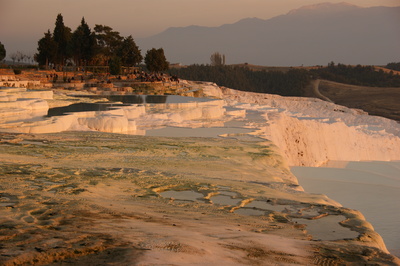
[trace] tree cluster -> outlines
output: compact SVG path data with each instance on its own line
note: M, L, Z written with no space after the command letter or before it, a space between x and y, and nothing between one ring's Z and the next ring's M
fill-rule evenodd
M73 33L70 28L64 25L62 14L58 14L56 19L55 26L53 33L48 30L38 42L38 52L35 56L36 61L41 65L47 65L51 64L64 66L68 62L77 66L92 65L108 65L111 59L115 57L120 57L122 65L129 66L134 66L142 61L142 57L140 51L133 40L132 36L124 37L120 36L119 32L115 31L110 27L101 25L96 25L93 32L83 17L80 24Z
M378 72L373 66L363 66L359 65L355 66L340 64L335 65L335 62L330 62L327 67L320 67L320 68L311 70L311 73L320 78L342 83L362 86L385 87L400 87L400 75L397 75L392 72L384 72L381 68Z
M396 62L391 62L393 63L388 63L386 66L386 68L397 71L400 71L400 62L394 63Z
M158 72L166 70L168 70L169 66L169 64L166 59L163 48L156 49L154 48L152 49L147 51L147 53L145 59L145 63L148 70L152 72Z
M377 71L373 66L352 66L341 64L336 65L332 62L326 67L321 67L309 70L292 68L286 72L282 71L271 71L261 70L263 71L252 70L246 67L219 65L192 65L182 68L173 68L169 70L169 74L178 76L183 79L214 82L219 85L239 90L263 93L276 94L284 96L305 96L305 89L310 83L312 79L320 78L342 83L364 86L389 87L400 87L400 75L393 74L393 72L385 72L382 70Z
M0 42L0 61L2 61L6 56L6 50L3 44Z
M278 71L254 71L245 67L221 65L216 66L206 65L192 65L187 67L170 69L169 73L180 77L184 79L215 82L219 85L239 90L263 93L277 94L287 96L300 96L304 95L304 89L309 83L311 79L310 74L307 70L296 69L292 69L286 72Z
M74 32L64 24L62 14L58 14L53 32L48 30L38 42L38 52L35 56L35 60L41 65L47 66L51 65L56 66L63 66L67 64L78 66L96 65L97 66L109 66L111 74L118 74L122 66L130 67L138 65L143 59L141 53L132 36L124 37L117 31L108 26L96 24L92 31L83 17L81 23ZM156 59L152 50L148 50L146 56L153 58L146 61L152 62L156 61L159 65L156 71L162 71L168 69L168 63L165 58L163 51L156 53Z

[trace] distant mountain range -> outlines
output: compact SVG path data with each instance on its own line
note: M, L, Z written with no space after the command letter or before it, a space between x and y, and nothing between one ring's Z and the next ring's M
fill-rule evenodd
M161 33L147 38L135 40L144 55L148 49L163 47L168 61L172 63L191 64L209 64L211 53L218 52L226 55L226 64L246 63L275 66L325 65L332 61L336 63L380 65L400 61L400 7L376 7L364 8L344 3L337 4L326 3L299 8L279 16L266 20L255 18L247 18L232 24L227 24L217 27L210 27L194 26L170 28Z

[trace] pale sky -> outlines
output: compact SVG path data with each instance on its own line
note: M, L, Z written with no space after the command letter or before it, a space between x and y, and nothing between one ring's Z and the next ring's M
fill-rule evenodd
M135 38L147 37L161 32L170 27L181 27L193 25L216 27L220 25L234 23L244 18L255 17L262 19L267 19L287 13L292 10L303 6L326 2L339 3L344 0L238 0L0 0L0 42L4 44L7 52L7 58L12 52L20 51L26 54L36 54L37 43L47 30L53 31L57 14L62 13L64 20L64 24L74 31L84 16L92 30L96 24L107 25L120 32L123 37L131 35ZM344 2L363 7L380 6L400 6L400 0L348 0Z

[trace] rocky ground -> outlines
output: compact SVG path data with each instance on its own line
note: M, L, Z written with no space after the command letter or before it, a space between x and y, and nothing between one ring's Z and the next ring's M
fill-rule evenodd
M1 134L0 153L0 265L207 265L211 264L232 265L399 265L399 260L387 253L381 239L359 212L345 208L324 196L305 193L290 172L274 146L270 142L248 141L231 138L179 138L149 137L93 132L65 132L50 134Z

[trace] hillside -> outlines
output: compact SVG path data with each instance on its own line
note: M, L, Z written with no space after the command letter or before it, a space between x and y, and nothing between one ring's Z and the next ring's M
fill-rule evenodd
M375 87L357 86L333 82L324 80L319 84L319 90L322 94L330 99L337 104L339 104L351 108L361 109L367 112L371 115L375 115L384 117L395 120L400 121L400 88L387 88L389 87L381 88Z
M197 63L209 63L210 55L216 51L226 55L227 63L232 64L247 62L260 65L290 66L311 65L324 65L328 62L333 61L348 64L369 64L380 65L399 60L398 48L400 43L400 36L396 26L400 24L400 7L381 7L363 8L341 3L343 4L326 4L306 7L294 10L285 15L278 16L267 20L255 18L247 18L232 24L226 24L219 27L209 27L193 26L177 28L170 28L161 33L145 39L137 39L138 46L144 51L156 47L163 47L168 60L172 63L192 64Z

